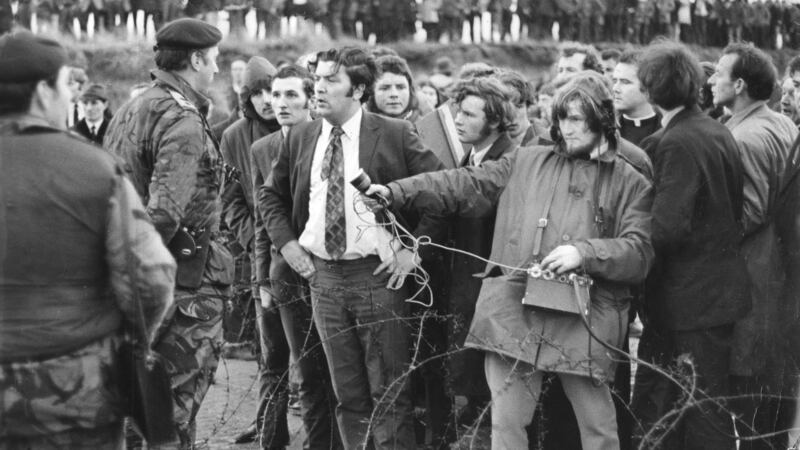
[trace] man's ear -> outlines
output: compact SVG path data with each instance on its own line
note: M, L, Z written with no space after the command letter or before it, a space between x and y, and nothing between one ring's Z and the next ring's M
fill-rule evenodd
M203 58L200 52L196 51L195 51L190 54L190 66L196 71L198 71L203 61L202 60Z
M747 88L747 84L743 79L739 78L734 82L734 86L735 92L738 96L744 92L746 92Z
M356 100L360 101L364 94L367 87L363 84L358 84L360 85L355 86L353 90L353 98Z

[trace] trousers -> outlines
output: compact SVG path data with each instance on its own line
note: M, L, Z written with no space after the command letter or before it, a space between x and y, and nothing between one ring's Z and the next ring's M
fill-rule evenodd
M527 449L529 442L526 428L532 420L541 389L544 372L535 370L530 364L487 351L485 358L485 371L492 397L492 450ZM576 416L581 436L581 441L583 449L604 450L619 450L619 444L615 411L610 389L606 384L595 385L589 377L558 373L564 391L572 406Z
M375 449L415 449L410 390L408 381L410 329L407 324L405 299L406 290L387 290L388 274L371 275L380 262L376 256L350 261L327 261L314 257L316 271L310 281L314 320L320 336L330 371L337 402L336 414L343 445L347 450L366 448L371 437Z

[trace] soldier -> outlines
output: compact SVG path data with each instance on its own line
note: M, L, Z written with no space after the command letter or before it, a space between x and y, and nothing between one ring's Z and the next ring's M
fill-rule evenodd
M205 117L209 102L200 92L209 87L218 68L216 61L221 34L218 29L197 19L184 18L168 23L156 34L155 59L158 69L151 73L154 83L150 88L121 107L109 126L104 144L121 158L158 231L178 259L176 283L176 308L161 327L155 348L169 360L168 369L172 378L175 422L182 448L192 448L195 432L195 418L217 367L222 337L222 318L225 301L229 295L233 274L232 256L218 238L221 204L219 193L222 171L222 159Z
M137 322L137 301L142 305L147 338L151 337L172 299L176 264L147 218L139 198L112 156L64 130L69 99L67 53L59 44L24 31L0 38L0 189L0 353L0 396L4 399L0 414L0 448L39 449L75 448L120 449L123 441L123 415L119 408L118 369L114 363L122 322Z

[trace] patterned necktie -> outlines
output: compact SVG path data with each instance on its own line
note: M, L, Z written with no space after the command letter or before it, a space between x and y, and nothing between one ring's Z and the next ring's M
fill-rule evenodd
M322 180L328 180L326 199L325 244L325 249L333 259L340 259L346 248L346 228L344 194L345 187L343 153L341 138L343 131L340 127L333 127L330 140L324 156L321 173Z

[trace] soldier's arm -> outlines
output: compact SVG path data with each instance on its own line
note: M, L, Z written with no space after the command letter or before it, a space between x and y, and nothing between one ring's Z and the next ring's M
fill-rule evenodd
M203 166L201 159L209 157L205 152L207 136L201 118L195 113L190 115L183 112L178 116L163 120L171 120L165 124L164 130L154 145L156 152L153 171L149 187L149 200L146 206L155 227L162 237L165 243L169 242L177 231L184 216L187 206L197 191L198 180L201 170L210 170L207 165Z
M164 245L159 235L151 223L132 184L121 175L109 203L106 234L106 260L109 267L111 284L116 302L128 322L138 323L138 310L135 302L140 301L143 309L148 342L150 342L167 309L172 305L176 266L174 259Z

